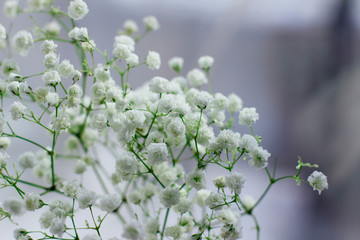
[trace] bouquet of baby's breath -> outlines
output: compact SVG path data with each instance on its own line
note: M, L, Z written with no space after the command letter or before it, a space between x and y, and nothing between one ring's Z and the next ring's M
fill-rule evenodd
M144 58L135 54L135 46L147 34L160 28L157 19L152 16L143 18L144 30L139 34L138 25L129 19L115 38L111 54L97 48L86 28L76 26L76 20L83 19L89 11L86 3L82 0L70 0L66 12L56 7L52 0L29 0L26 6L19 5L18 0L6 0L4 6L5 14L10 18L27 14L34 24L34 28L11 33L11 27L0 26L0 47L6 59L0 59L3 78L0 82L1 111L0 120L0 180L1 188L8 188L14 193L12 197L4 198L0 205L0 220L17 223L18 216L28 211L38 211L40 227L20 226L14 232L14 239L72 239L76 240L121 239L237 239L242 237L241 217L248 214L256 229L256 239L260 238L259 224L254 212L273 184L284 179L294 179L299 184L304 181L320 192L328 187L326 176L316 170L305 180L299 175L304 167L318 167L299 160L295 175L275 177L275 169L267 169L270 153L260 146L261 138L254 133L252 126L259 118L255 108L243 108L241 99L235 94L225 95L212 92L210 85L210 70L215 60L211 56L203 56L198 60L199 68L195 68L182 76L183 59L178 57L170 58L169 65L176 75L171 81L157 75L138 89L131 89L129 74L137 68L146 67L156 71L160 66L160 54L151 50ZM258 198L254 199L243 194L242 190L246 181L244 175L234 170L245 161L254 168L263 170L268 178L268 186ZM23 74L15 58L18 54L25 58L30 50L43 52L43 62L35 63L28 59L29 64L43 65L43 71L39 73ZM46 133L48 145L42 145L39 136L26 136L14 121L32 124ZM6 153L12 139L18 139L33 147L34 151L22 152L15 160ZM58 44L72 45L79 61L79 69L57 52ZM110 215L117 216L118 222L109 223L120 229L117 236L108 239L109 233L103 233L102 228ZM93 182L84 182L82 175L89 170L102 189L101 193L92 187ZM51 16L52 20L43 27L35 20L34 13L42 13ZM207 184L207 168L223 168L225 175L211 176L212 182ZM248 135L232 131L235 116L239 124L249 127ZM64 176L58 163L66 159L65 163L73 165L73 173ZM186 161L193 165L193 170L186 173L182 165ZM89 218L80 220L78 216L85 212ZM102 62L95 62L95 53L101 57ZM216 191L206 190L211 184ZM42 79L41 84L36 85L36 79ZM108 164L115 166L109 172ZM55 200L48 195L57 196Z

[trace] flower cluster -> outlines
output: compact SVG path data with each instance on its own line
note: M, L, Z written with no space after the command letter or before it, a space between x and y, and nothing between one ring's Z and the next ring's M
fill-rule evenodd
M243 101L235 92L227 95L212 92L209 73L215 61L211 56L203 56L198 59L198 66L183 74L184 61L180 56L168 60L168 65L174 72L174 77L168 79L155 75L136 89L132 88L129 73L140 67L146 67L151 70L158 70L163 62L159 53L152 50L145 56L136 54L136 44L148 34L161 28L154 16L144 17L142 27L132 20L126 20L114 41L110 54L97 48L86 27L76 25L78 20L85 19L90 10L84 0L69 0L67 11L56 8L51 0L31 0L24 7L17 0L5 0L4 11L8 17L13 18L20 14L39 12L47 14L54 19L41 28L32 16L36 25L34 29L21 30L14 34L0 23L0 51L9 52L7 59L1 59L1 70L3 78L0 82L1 105L10 105L10 112L2 111L0 117L0 164L1 188L14 187L18 196L5 199L0 204L0 218L12 218L30 211L39 211L41 230L19 228L14 231L15 239L72 239L102 240L102 226L110 215L116 215L122 226L122 234L108 239L237 239L242 237L242 215L249 215L256 220L253 210L262 201L268 189L256 200L242 193L246 182L246 174L239 172L238 165L245 161L256 169L266 171L270 185L287 178L309 183L319 193L328 187L326 176L316 170L306 180L299 178L302 167L316 167L299 161L298 174L278 178L269 174L268 168L271 154L261 146L261 138L253 133L253 125L260 118L255 108L243 107ZM43 71L31 75L21 71L16 59L11 57L11 48L21 57L25 57L34 50L43 53ZM46 132L50 146L43 146L37 138L23 135L20 130L14 127L14 121L31 123ZM37 150L24 152L14 159L7 154L7 149L12 147L11 139L18 139L34 146ZM73 45L80 64L66 58L56 50L60 44ZM66 177L57 163L64 160L73 166L73 178ZM103 191L96 190L91 183L83 182L83 175L92 173L89 169L94 171L93 179L99 183ZM237 123L249 128L248 134L235 131L234 119L238 119ZM206 174L209 168L224 169L226 173L213 176ZM92 216L83 224L77 217L86 210ZM57 194L60 200L52 201L47 198L49 193ZM24 184L34 188L33 193L23 190ZM192 171L185 172L184 164L192 165ZM22 174L30 171L38 181ZM97 151L105 151L112 155L104 157ZM114 165L110 172L105 165ZM59 139L65 139L62 149ZM42 79L42 81L26 81L29 79ZM102 61L96 61L95 55L100 57Z

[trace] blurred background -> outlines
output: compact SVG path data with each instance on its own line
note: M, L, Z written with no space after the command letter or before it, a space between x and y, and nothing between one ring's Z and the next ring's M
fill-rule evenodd
M162 67L158 72L151 71L144 67L133 72L130 84L135 88L157 75L169 78L174 76L167 66L167 62L173 55L185 58L184 73L197 66L197 59L205 54L215 57L215 63L210 73L213 90L227 95L234 92L242 98L246 107L256 107L261 119L254 125L255 132L263 137L262 145L272 154L270 162L278 159L279 175L294 175L298 155L304 162L319 163L321 171L328 175L329 189L322 192L320 196L308 186L297 187L295 181L278 182L256 211L261 227L261 240L279 239L284 240L320 239L335 240L340 239L355 240L360 238L360 208L358 203L360 195L360 126L360 67L359 60L360 1L356 0L205 0L192 1L188 0L101 0L87 0L90 12L78 25L87 27L91 38L95 40L98 49L111 51L114 37L126 19L133 19L141 25L142 17L149 15L157 16L161 26L161 30L150 34L137 46L136 53L143 59L150 49L159 52L162 58ZM266 186L266 175L261 171L255 171L244 167L248 181L247 191L256 198L260 195ZM251 219L244 219L244 235L244 239L256 239ZM14 31L34 25L25 15L14 21ZM26 66L25 61L18 59L23 72L33 73L42 71L42 66ZM4 221L0 223L0 232L11 239L12 233L6 230L14 226ZM0 22L7 26L11 21L1 14ZM34 60L42 62L42 55L37 48ZM44 24L50 18L39 15L38 21ZM63 57L76 60L69 52L61 52ZM54 1L65 10L67 1ZM304 171L303 179L312 171ZM239 126L240 133L249 133Z

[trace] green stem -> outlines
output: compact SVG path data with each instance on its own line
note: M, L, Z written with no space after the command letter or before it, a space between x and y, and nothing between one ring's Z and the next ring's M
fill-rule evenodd
M161 240L163 240L165 230L166 226L169 213L170 209L171 208L167 208L167 209L164 221L162 230L161 235Z

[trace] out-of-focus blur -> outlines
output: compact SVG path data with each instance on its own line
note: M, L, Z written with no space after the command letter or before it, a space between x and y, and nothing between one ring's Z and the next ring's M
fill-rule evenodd
M149 49L159 52L162 58L162 68L156 72L143 68L137 69L131 76L131 87L137 87L156 75L172 78L173 74L167 66L167 62L173 55L185 58L184 73L196 66L198 58L203 55L212 55L216 61L211 71L211 80L214 91L227 95L233 92L242 97L245 106L257 108L260 119L254 126L255 131L262 136L262 145L272 154L270 162L278 159L279 174L294 174L298 155L306 162L319 163L321 171L328 176L329 188L320 195L304 184L297 188L295 181L283 182L273 188L258 209L262 240L281 239L287 240L318 239L336 240L341 239L359 239L360 209L358 202L360 195L360 75L359 51L360 1L355 0L195 0L168 1L164 0L87 0L90 12L79 24L87 27L91 38L95 40L98 48L111 51L114 37L126 19L132 19L140 23L144 16L155 15L159 20L162 29L148 35L137 47L136 54L145 57ZM266 177L263 172L246 169L251 188L256 188L252 194L257 198L266 186ZM23 16L14 22L13 31L33 25L27 16ZM252 223L244 226L244 239L256 239ZM25 66L26 61L20 60L23 72L41 71L42 66ZM11 237L13 233L5 233L4 227L12 224L0 222L0 234ZM0 22L7 26L11 21L0 14ZM76 59L68 52L62 52L63 57ZM66 1L54 1L65 9ZM42 63L40 51L36 60ZM41 21L47 22L48 18L40 16ZM303 177L310 173L305 171ZM238 127L243 133L245 129Z

